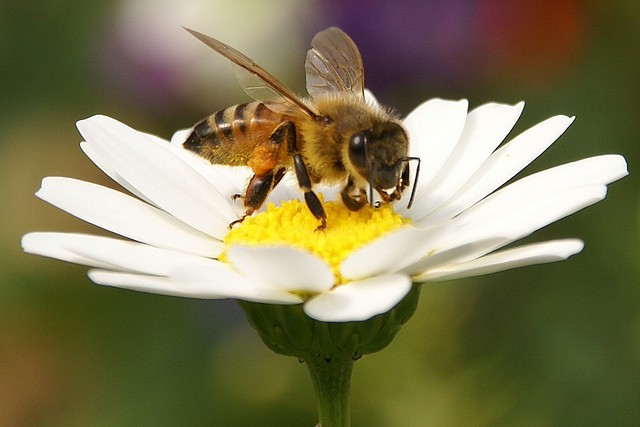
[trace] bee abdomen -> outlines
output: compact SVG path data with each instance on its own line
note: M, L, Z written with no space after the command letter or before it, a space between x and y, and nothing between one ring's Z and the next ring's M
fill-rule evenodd
M231 143L235 140L234 129L235 127L242 133L244 132L245 124L244 118L242 113L247 104L241 104L221 110L202 120L194 126L191 133L184 144L185 147L194 151L199 151L198 148L207 145L209 149L218 148L224 138Z
M199 152L202 146L205 144L209 145L211 148L215 148L219 146L220 142L217 136L216 129L209 126L208 119L203 119L195 125L184 143L184 147L193 151Z
M267 139L275 126L279 123L282 116L272 111L262 102L252 102L232 106L219 111L202 120L195 125L184 143L184 147L206 158L215 164L239 165L246 161L251 152L251 147Z

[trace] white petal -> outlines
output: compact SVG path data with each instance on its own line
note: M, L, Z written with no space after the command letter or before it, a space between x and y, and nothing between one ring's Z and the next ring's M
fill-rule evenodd
M86 119L76 122L76 126L80 131L80 126L91 128L102 121L107 125L114 122L118 125L112 127L114 132L119 132L118 136L113 136L106 135L106 138L97 138L89 143L85 141L80 142L80 147L90 160L117 183L140 199L152 204L154 203L141 193L113 168L110 162L111 155L100 147L110 143L118 143L118 138L130 145L147 141L151 139L149 134L136 131L108 117L99 115L95 115Z
M192 129L183 129L176 131L172 136L170 141L171 143L180 147L183 145L190 133L191 133Z
M116 266L118 270L128 271L151 275L166 275L173 270L184 265L219 265L221 261L171 250L162 249L143 244L98 236L91 236L93 239L80 239L76 241L68 241L64 244L71 251L85 257Z
M453 217L489 194L510 179L544 151L564 132L573 121L574 117L555 116L540 123L522 133L493 153L487 160L450 199L427 217L420 225L436 223L445 219Z
M198 294L193 294L187 290L180 288L172 281L166 277L135 274L101 270L89 270L88 277L97 284L121 288L164 295L186 297L198 298Z
M84 234L63 233L53 232L32 232L23 236L21 240L21 246L25 252L37 255L53 258L72 263L102 268L110 269L117 268L114 265L98 261L78 254L68 249L64 243L70 239L89 239L95 237Z
M32 233L23 237L23 244L28 252L60 259L67 261L114 270L123 270L152 275L166 275L172 270L182 265L209 265L221 262L215 260L170 250L162 249L139 243L106 237L75 233Z
M77 123L78 128L87 141L85 145L93 145L100 156L117 174L154 204L191 226L212 236L221 239L227 231L227 225L237 217L229 202L203 177L175 153L178 148L165 141L158 144L159 138L151 138L147 135L136 131L110 118L102 116L95 116Z
M169 145L165 140L154 135L137 131L136 137L140 137L159 145L163 146L173 154L174 154L205 178L215 189L219 193L226 199L230 199L232 195L242 193L248 181L252 174L248 167L234 167L223 165L214 165L204 158L189 150L185 149L182 144L191 130L188 129L175 132ZM80 144L89 157L97 164L96 160L100 162L100 157L99 153L93 153L91 147L86 147L86 141ZM130 184L120 176L116 175L116 181L125 187ZM244 209L239 205L231 205L237 208L238 216L243 213ZM137 190L133 188L132 194L136 194ZM95 160L91 157L95 155L99 158Z
M531 230L530 225L535 225L539 228L602 199L606 193L605 185L627 174L625 159L617 155L607 155L594 157L552 168L521 179L494 193L460 215L454 220L463 223L479 222L484 223L496 223L495 218L501 218L499 226L508 227L511 220L516 227L524 226Z
M337 322L360 321L366 320L376 315L384 313L391 309L407 295L412 285L411 281L407 276L394 275L371 278L355 282L350 282L336 287L330 291L319 295L311 299L304 304L304 310L307 315L317 320L327 322Z
M424 246L434 239L434 234L438 230L427 230L410 227L400 229L368 243L353 251L341 264L339 268L340 274L346 278L353 280L362 279L366 277L383 275L392 273L407 265L415 262L424 256L425 252Z
M223 197L230 198L234 195L243 193L249 178L253 175L249 167L243 167L220 165L215 165L204 158L189 150L184 148L183 144L191 129L176 132L172 138L171 145L175 148L174 152L213 185ZM241 204L238 204L238 208L241 208Z
M286 246L255 246L233 245L228 248L226 255L229 262L234 267L243 275L251 279L266 283L274 287L296 291L321 292L328 290L334 284L334 276L329 266L318 257L298 249Z
M618 155L603 155L589 158L551 168L523 178L494 193L463 213L461 217L469 218L483 211L487 205L494 205L498 209L506 211L523 207L555 194L561 193L588 186L603 186L622 177L627 174L626 163L623 157Z
M435 269L441 266L447 266L475 259L491 251L504 246L509 243L512 239L496 236L469 242L443 250L432 250L433 253L406 267L401 270L402 273L412 276L428 270Z
M605 198L606 192L604 183L626 175L626 164L620 156L600 156L538 173L518 181L493 194L452 220L427 229L416 228L414 233L402 230L372 242L355 251L344 261L340 271L345 277L360 278L373 275L390 274L400 270L411 273L428 268L432 268L447 262L458 262L478 257L526 236L551 223Z
M287 304L297 304L303 301L302 297L294 294L284 287L273 286L261 280L249 278L240 274L226 263L206 265L185 265L176 269L169 274L170 279L179 285L180 289L187 289L194 294L201 297L205 296L213 298L231 298L264 303Z
M412 156L417 156L421 158L421 170L420 179L418 183L419 187L426 186L441 168L453 150L461 135L465 124L468 106L468 100L452 101L437 99L432 99L422 104L412 111L402 122L408 133L410 142L410 151Z
M364 98L366 103L374 106L379 105L379 104L376 97L375 96L370 90L365 88L364 91Z
M461 136L453 151L439 172L427 186L421 187L417 194L413 207L407 213L425 216L451 197L473 174L486 160L507 135L513 127L520 116L525 103L521 102L513 106L504 104L490 103L482 105L469 113Z
M36 194L40 198L69 213L92 224L134 240L156 246L204 256L215 257L220 253L223 247L221 242L182 223L169 214L125 194L102 186L70 178L48 177L43 180L41 188Z
M606 194L606 187L602 185L593 185L589 186L561 191L522 203L510 203L506 200L498 200L482 209L480 214L471 209L468 216L464 214L440 226L427 229L432 233L425 237L425 242L416 244L410 251L398 248L397 251L407 255L394 260L397 269L388 272L401 271L408 274L416 274L420 271L452 263L467 261L481 256L528 235L552 222L571 214L602 199ZM421 251L421 259L415 259L415 252ZM405 262L412 259L410 264Z
M434 251L442 251L471 242L498 237L505 238L504 244L520 239L549 224L571 214L604 198L606 194L606 187L602 185L594 185L552 193L538 199L533 199L524 204L519 204L515 201L496 198L495 203L487 204L477 211L473 209L451 221L446 227L451 229L451 233L439 241L434 242Z
M249 180L253 174L250 168L244 167L221 165L213 164L204 158L191 151L186 149L182 145L177 145L172 142L169 146L169 150L196 171L212 185L216 189L216 194L220 194L224 200L228 202L232 200L234 195L244 193ZM246 209L240 202L236 203L224 203L225 206L230 206L233 210L235 218L239 218ZM160 144L167 145L165 141L153 135L149 135L150 138L154 138Z
M89 270L88 277L97 284L157 294L184 297L214 299L236 298L259 302L285 304L301 303L301 298L273 290L254 290L247 286L241 286L242 280L234 280L228 276L220 275L220 280L227 279L228 286L219 282L177 280L173 278L99 270Z
M102 153L99 147L94 144L90 144L84 141L79 144L82 150L88 158L108 176L125 189L140 199L148 203L153 205L153 202L142 194L125 179L111 166L107 156Z
M584 245L582 241L575 239L564 239L533 244L496 252L468 262L427 271L414 277L413 281L422 282L442 280L448 280L486 274L523 266L565 260L570 256L580 252Z

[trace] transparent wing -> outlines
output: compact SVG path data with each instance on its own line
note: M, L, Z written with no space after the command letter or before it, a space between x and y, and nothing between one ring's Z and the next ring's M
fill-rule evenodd
M246 93L258 100L274 100L273 93L277 94L276 99L296 107L312 117L316 117L318 115L313 111L296 95L292 92L272 75L261 67L248 57L232 47L218 40L191 29L184 28L195 37L216 51L230 60L236 65L236 76ZM237 71L238 67L244 69L247 73ZM268 98L261 98L262 94Z
M241 66L233 63L233 69L237 80L239 84L245 92L248 95L252 98L259 101L272 101L286 103L286 99L279 93L257 76Z
M341 30L335 27L331 27L316 34L311 43L312 47L307 53L305 66L306 76L306 85L308 93L314 98L320 95L331 92L349 92L364 100L364 76L362 60L359 51L352 39Z

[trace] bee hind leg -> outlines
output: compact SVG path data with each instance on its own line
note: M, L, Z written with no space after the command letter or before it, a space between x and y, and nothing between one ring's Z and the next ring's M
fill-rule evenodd
M270 170L263 174L254 174L250 180L245 194L244 196L236 194L232 196L232 199L242 198L244 206L247 208L243 216L229 224L229 228L231 228L235 225L241 223L244 219L262 206L268 195L274 187L278 184L285 174L286 169L283 166L274 172L274 170Z

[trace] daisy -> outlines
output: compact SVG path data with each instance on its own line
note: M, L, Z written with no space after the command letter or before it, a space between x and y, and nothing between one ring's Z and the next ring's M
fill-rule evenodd
M36 195L43 200L83 220L125 238L72 233L32 232L22 238L22 248L27 252L90 266L89 278L98 284L169 295L199 298L225 298L276 305L300 305L307 317L323 322L349 322L366 320L393 309L416 284L486 274L521 266L562 260L583 250L581 239L563 239L503 248L549 224L605 198L608 184L628 174L623 156L607 155L592 157L539 172L502 186L544 151L568 128L574 118L560 115L549 118L501 145L521 114L524 104L488 103L468 112L468 101L430 100L418 107L403 120L411 142L411 156L421 157L421 171L412 208L406 209L407 199L377 208L366 206L358 212L349 211L336 200L336 188L314 188L324 198L328 225L324 232L314 232L317 222L299 199L301 195L294 179L284 179L272 193L263 209L230 231L228 225L242 216L243 208L231 195L243 193L250 171L237 167L213 166L181 147L186 132L179 132L169 141L135 130L107 116L94 116L76 123L84 139L80 146L88 157L131 195L84 181L62 177L46 177Z

